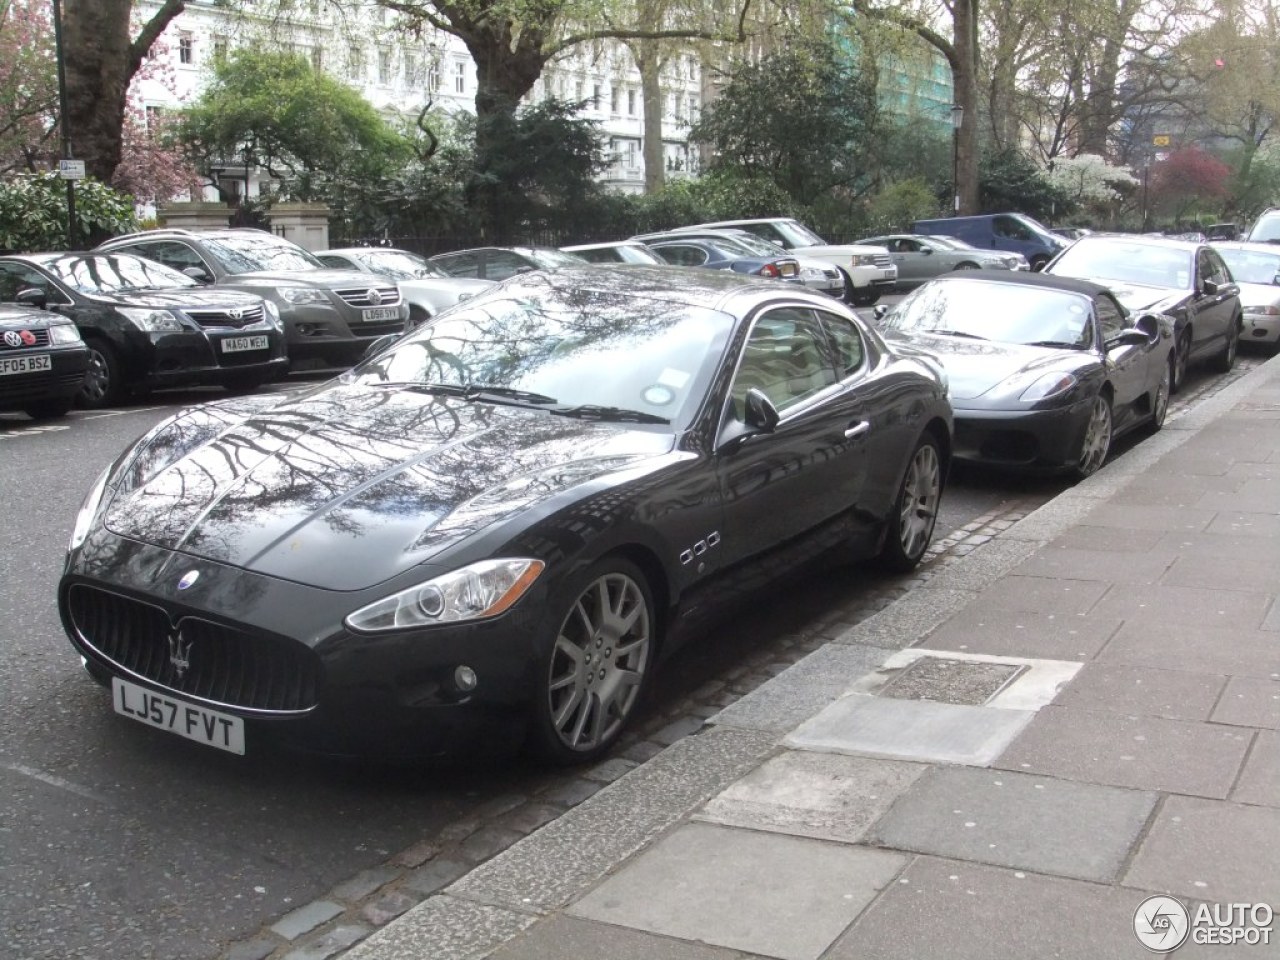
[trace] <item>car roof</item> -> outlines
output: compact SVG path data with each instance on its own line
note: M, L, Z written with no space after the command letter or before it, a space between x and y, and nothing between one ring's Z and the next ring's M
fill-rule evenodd
M625 240L571 245L557 248L563 252L576 252L582 250L590 250L611 249L621 247L645 247L644 241L633 238Z
M1227 249L1276 255L1280 255L1280 244L1262 241L1219 241L1210 243L1216 249Z
M1092 296L1111 293L1110 289L1105 285L1086 280L1049 274L1001 270L968 270L949 273L932 282L958 282L975 280L1077 293Z
M627 295L674 301L714 309L724 309L727 302L744 295L759 294L802 299L815 305L834 306L835 302L826 294L808 291L801 287L723 270L699 270L667 265L629 265L608 263L573 265L553 271L540 271L518 275L504 283L502 289L510 289L523 283L537 283L559 290L591 290L616 294L622 289Z
M1075 244L1120 243L1136 243L1179 250L1186 252L1192 252L1207 244L1203 241L1189 240L1172 237L1113 233L1093 233L1077 239Z
M118 251L98 249L75 251L55 251L15 254L4 254L2 259L23 261L37 265L42 266L64 258L73 257L99 257L112 256L129 257L135 259L146 259L127 251Z
M333 248L321 251L313 251L314 255L318 256L326 254L352 255L374 253L388 253L405 254L421 256L412 251L401 248L376 246L377 247L355 247Z

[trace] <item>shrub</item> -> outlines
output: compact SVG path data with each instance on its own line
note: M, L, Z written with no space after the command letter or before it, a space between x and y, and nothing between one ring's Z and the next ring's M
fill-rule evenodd
M0 251L8 252L68 250L66 183L54 172L18 175L0 183ZM131 231L137 228L132 198L117 192L94 179L77 181L75 188L76 218L75 247L86 248L107 237Z

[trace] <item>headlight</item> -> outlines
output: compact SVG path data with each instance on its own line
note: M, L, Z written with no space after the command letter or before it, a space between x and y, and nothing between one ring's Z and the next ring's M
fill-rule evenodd
M329 299L326 293L322 290L315 288L296 286L281 286L279 290L281 297L286 301L292 304L321 303L328 303Z
M82 338L78 329L74 324L62 323L49 325L50 344L63 344L79 342Z
M264 301L264 313L267 323L278 329L282 329L282 324L278 307L271 301Z
M851 266L855 267L864 266L874 266L876 262L876 255L872 254L860 254L851 256Z
M183 326L173 314L168 311L148 308L134 308L116 307L118 312L140 330L147 332L179 332L183 330Z
M1271 317L1280 316L1280 306L1273 305L1244 305L1243 309L1243 313L1248 316L1260 316Z
M82 545L87 538L90 530L90 526L106 491L106 485L110 470L109 466L101 472L83 503L76 518L68 548L68 551L73 551Z
M1059 372L1050 372L1041 376L1023 391L1019 398L1022 402L1036 402L1064 394L1074 388L1078 382L1077 378L1071 374Z
M351 629L364 632L385 631L490 618L497 616L511 607L528 589L544 569L543 561L523 558L505 558L481 561L440 576L364 607L347 616L345 623Z

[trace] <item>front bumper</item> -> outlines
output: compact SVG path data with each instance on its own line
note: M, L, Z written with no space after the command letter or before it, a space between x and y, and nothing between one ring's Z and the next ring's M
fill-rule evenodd
M135 379L145 386L157 388L226 384L237 378L251 377L265 381L285 376L289 365L282 333L275 327L264 326L155 333L136 332L129 335ZM254 349L227 349L248 338L266 338L267 346Z
M968 409L954 403L954 455L956 459L1016 469L1054 471L1070 467L1078 460L1092 409L1092 398L1086 398L1068 407L1033 411Z
M531 594L505 615L491 621L377 635L354 634L342 625L343 616L386 593L386 585L353 592L322 590L131 541L98 527L70 558L58 592L59 611L68 637L95 677L115 676L179 700L245 719L247 753L266 740L321 754L396 759L480 751L507 754L520 745L529 696L534 684L538 640L545 635L540 598ZM480 682L472 692L461 692L453 677L461 664L472 668ZM183 653L190 664L180 671L173 665L173 636L189 644ZM198 573L188 590L178 588L180 578Z
M1243 322L1239 340L1243 344L1251 343L1268 344L1280 343L1280 316L1267 316L1245 313L1243 317Z
M89 360L89 351L83 343L35 348L24 353L49 354L51 370L30 373L0 375L0 409L20 409L35 402L72 398L76 395L83 383ZM1 356L16 355L7 352Z
M896 265L888 266L863 266L846 268L853 286L856 290L871 287L887 289L893 287L898 281L898 269Z
M370 343L384 335L403 332L407 327L409 316L409 305L403 300L395 306L398 316L393 320L363 321L361 309L346 306L340 307L327 303L290 304L284 301L277 301L286 335L288 354L292 361L319 360L331 364L348 366L360 360Z

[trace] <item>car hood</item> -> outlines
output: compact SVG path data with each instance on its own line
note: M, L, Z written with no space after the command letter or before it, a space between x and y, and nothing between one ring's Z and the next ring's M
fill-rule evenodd
M795 252L803 255L822 258L834 256L839 257L858 255L881 254L888 256L888 249L882 246L863 244L824 244L798 248Z
M377 584L431 558L474 533L529 510L565 490L622 471L655 469L674 448L674 435L558 416L542 411L465 402L410 391L333 384L275 405L241 405L242 415L204 409L173 420L148 436L114 478L115 492L104 515L105 527L120 536L273 576L335 590L358 590Z
M1083 351L1065 350L986 341L951 336L924 334L904 334L891 330L881 330L887 339L894 343L905 343L930 353L940 362L946 373L949 385L948 394L953 401L974 400L1018 374L1026 374L1031 382L1037 376L1051 370L1070 369L1092 361L1091 355Z
M52 320L60 320L60 315L40 310L7 304L0 304L0 328L7 329L42 328Z
M1173 288L1115 281L1099 280L1097 282L1109 287L1116 297L1128 310L1136 312L1167 312L1177 307L1190 295L1189 291Z
M365 289L375 286L385 286L392 282L381 277L353 270L315 268L311 270L283 271L258 271L235 274L227 278L226 282L231 282L274 287L281 283L327 288L352 288Z
M222 308L258 306L262 299L249 293L233 290L221 290L198 287L167 290L145 290L91 296L93 300L126 307L187 310L209 307Z
M429 297L434 300L447 299L453 303L460 295L464 298L474 296L496 285L493 281L463 278L420 278L422 279L396 281L406 298L412 299L415 294Z

